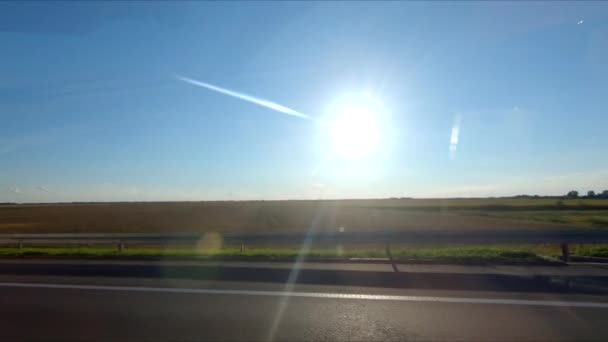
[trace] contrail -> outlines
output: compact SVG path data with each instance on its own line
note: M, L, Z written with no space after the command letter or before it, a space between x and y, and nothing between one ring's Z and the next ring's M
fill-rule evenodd
M309 116L292 109L268 100L258 98L223 88L210 84L189 78L183 76L175 75L176 78L182 81L211 90L246 101L271 109L282 113L306 119L314 119Z

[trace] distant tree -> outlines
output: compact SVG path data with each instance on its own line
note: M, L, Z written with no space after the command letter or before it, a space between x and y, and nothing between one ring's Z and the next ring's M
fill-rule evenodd
M608 190L603 190L601 194L600 193L599 197L604 198L608 198Z
M573 190L571 191L569 191L566 196L569 198L578 198L579 193L577 192L579 191Z
M596 195L594 191L593 190L589 190L587 193L587 197L590 198L594 198Z

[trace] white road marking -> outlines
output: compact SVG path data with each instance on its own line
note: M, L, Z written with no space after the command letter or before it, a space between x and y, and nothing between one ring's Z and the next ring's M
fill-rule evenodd
M64 284L22 283L2 282L0 287L35 288L58 289L90 290L111 291L140 292L180 293L191 294L218 295L238 295L261 296L290 297L344 299L378 300L391 301L422 302L477 304L527 305L542 306L571 307L599 308L608 309L608 302L553 301L551 300L537 300L486 298L448 297L420 296L385 295L330 293L303 292L260 291L252 290L229 290L207 289L185 288L170 288L126 286L111 286Z

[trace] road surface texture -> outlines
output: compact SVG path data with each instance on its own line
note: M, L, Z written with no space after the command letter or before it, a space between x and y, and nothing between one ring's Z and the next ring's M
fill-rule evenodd
M608 268L600 265L565 266L560 267L400 265L400 273L393 272L390 265L330 264L303 264L296 273L292 264L265 263L157 262L148 261L2 260L0 264L0 340L36 339L63 340L360 340L493 340L504 341L607 340L608 297L605 290L608 277Z

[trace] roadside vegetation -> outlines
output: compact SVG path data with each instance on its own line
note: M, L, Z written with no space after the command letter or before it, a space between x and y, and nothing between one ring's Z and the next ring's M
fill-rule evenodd
M183 258L188 259L197 258L217 260L293 260L298 257L300 252L298 248L250 248L244 249L229 247L219 249L207 250L183 247L179 248L129 248L119 251L115 248L105 247L25 247L20 249L13 247L0 247L0 257L62 257L107 258L159 258L176 259ZM481 246L410 248L397 247L392 249L392 254L394 258L401 261L412 262L437 261L451 263L465 263L469 262L492 263L546 263L553 259L557 259L561 253L558 246L548 245L538 246ZM336 248L312 249L302 254L307 260L348 260L354 258L387 258L386 251L380 247L367 247L343 249ZM571 248L572 255L600 257L608 257L608 246L601 246L576 245Z

